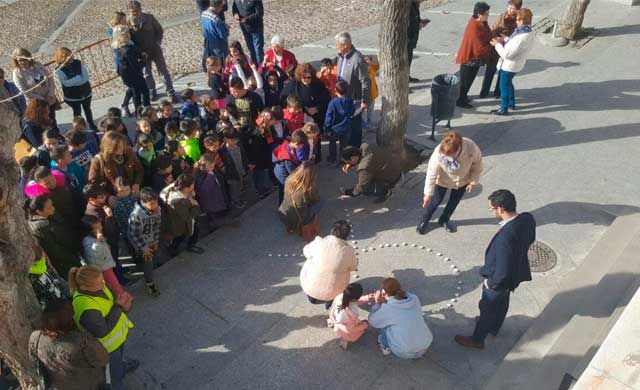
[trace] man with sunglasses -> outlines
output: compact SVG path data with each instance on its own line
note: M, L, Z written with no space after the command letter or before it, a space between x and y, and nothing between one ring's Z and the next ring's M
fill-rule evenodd
M490 205L489 209L499 220L500 228L491 241L485 253L485 263L479 272L484 278L482 289L482 295L479 305L480 315L477 319L473 336L466 336L456 335L454 339L458 344L468 348L483 349L486 336L490 333L496 336L501 328L508 310L510 293L516 289L522 281L532 281L528 258L528 251L530 246L535 240L536 221L530 213L516 213L516 197L508 190L501 189L493 192L488 198Z

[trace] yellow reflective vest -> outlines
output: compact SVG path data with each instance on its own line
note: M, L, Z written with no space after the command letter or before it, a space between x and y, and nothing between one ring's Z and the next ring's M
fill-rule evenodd
M74 311L74 319L79 328L83 329L80 323L80 319L85 310L98 310L105 319L114 305L114 299L112 294L106 286L103 291L108 299L84 294L77 291L73 294L73 299L72 303ZM114 327L106 336L98 339L105 349L110 353L119 348L126 341L129 330L135 326L128 318L123 311Z

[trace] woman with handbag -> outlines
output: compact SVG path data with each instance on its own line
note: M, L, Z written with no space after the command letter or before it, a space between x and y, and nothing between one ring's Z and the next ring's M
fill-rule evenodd
M85 390L93 390L100 389L105 380L105 368L109 360L109 354L96 338L86 332L77 330L73 317L73 310L70 301L59 300L51 302L46 306L42 315L42 329L33 331L29 340L29 353L37 363L37 370L44 389Z
M35 61L31 53L27 49L21 48L17 48L12 51L13 75L13 80L20 92L24 95L27 105L31 101L37 99L45 100L49 106L49 116L51 120L51 126L57 128L55 115L55 111L61 108L55 93L55 87L54 82L48 70L40 63Z
M279 210L280 217L288 232L291 233L295 232L301 235L307 241L312 241L319 232L319 222L317 214L321 207L321 204L317 192L317 171L314 163L307 161L301 164L286 180L285 185L284 198Z

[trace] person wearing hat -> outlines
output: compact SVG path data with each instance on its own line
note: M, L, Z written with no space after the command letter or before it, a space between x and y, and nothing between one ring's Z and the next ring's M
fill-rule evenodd
M351 167L356 167L357 171L358 181L354 188L350 189L341 189L342 194L354 197L362 194L375 196L374 204L383 202L391 195L393 187L401 177L401 166L397 163L398 159L393 157L393 154L388 149L375 145L363 143L360 149L352 146L346 147L342 153L342 159L344 164L342 170L346 175Z
M285 49L285 40L283 36L279 35L274 35L271 40L271 48L265 52L264 60L262 66L263 72L268 72L276 70L280 73L284 73L285 70L292 66L295 67L299 64L295 56L292 52Z
M158 98L155 81L152 72L152 63L155 63L157 70L163 77L167 95L176 103L176 95L174 90L171 76L167 67L161 45L163 37L164 31L157 19L151 14L142 12L142 7L140 2L136 0L132 0L128 2L129 16L129 23L131 30L131 37L136 46L142 50L146 55L146 61L144 69L144 73L148 89L150 90L151 100L156 101Z
M129 294L122 294L115 299L111 291L106 287L101 269L95 266L71 267L68 276L69 288L72 294L73 318L80 330L85 330L98 339L109 354L109 365L112 390L124 390L123 380L125 373L133 371L140 365L137 360L124 360L123 355L128 333L134 326L125 313L131 309L132 299Z

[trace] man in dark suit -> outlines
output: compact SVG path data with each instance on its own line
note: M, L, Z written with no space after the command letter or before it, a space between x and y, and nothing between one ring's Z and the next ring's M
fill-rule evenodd
M488 333L497 334L503 323L508 310L510 293L517 288L520 282L532 280L528 259L528 249L535 240L536 223L532 215L528 213L516 213L516 198L509 190L498 190L489 195L490 209L500 221L500 229L494 236L485 253L485 263L479 273L485 278L482 287L482 297L479 304L480 314L472 336L455 335L455 341L463 347L484 349L484 341Z
M232 13L234 17L239 23L249 51L252 61L258 66L263 63L264 53L264 25L263 21L264 13L263 4L261 0L234 0L232 7Z

